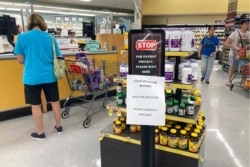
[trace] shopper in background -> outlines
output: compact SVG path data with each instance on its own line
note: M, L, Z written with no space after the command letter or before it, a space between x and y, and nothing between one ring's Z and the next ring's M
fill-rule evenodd
M209 81L210 75L212 71L214 63L214 61L216 57L216 52L219 51L219 41L218 37L214 35L216 29L215 26L209 26L208 29L208 35L205 36L201 41L201 43L198 52L198 57L201 58L201 76L202 74L201 81L204 81L205 78L205 83L207 84L211 83Z
M17 35L22 33L23 31L23 27L21 25L17 25L16 27L17 33Z
M57 81L53 69L53 60L52 41L52 37L46 32L47 26L44 20L40 15L36 14L31 14L28 19L27 26L28 32L23 33L19 35L17 41L16 46L14 52L17 56L17 60L20 64L24 64L23 77L25 99L26 103L31 105L33 118L37 128L37 132L32 133L30 137L41 140L47 139L46 138L43 126L43 120L41 106L41 91L43 91L46 97L47 102L51 103L54 112L55 122L55 130L59 133L63 132L62 131L60 111L59 95ZM61 56L56 40L54 40L56 51L57 56Z
M15 27L15 32L11 34L8 34L7 37L9 43L14 47L15 47L16 37L16 35L20 34L20 32L21 34L23 30L22 26L18 25Z
M235 70L237 63L237 52L243 47L249 47L250 42L250 32L248 31L249 29L249 23L250 19L246 17L246 13L241 16L240 29L233 32L230 35L227 39L224 44L225 47L230 48L229 57L229 65L230 65L228 73L228 81L225 85L230 86L232 83L232 77L235 71ZM240 46L242 45L242 42L244 46Z

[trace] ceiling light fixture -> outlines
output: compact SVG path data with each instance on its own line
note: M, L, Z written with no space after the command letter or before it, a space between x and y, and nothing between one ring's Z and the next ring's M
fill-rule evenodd
M5 2L1 2L1 5L13 5L13 3Z
M7 12L8 10L11 11L22 11L20 9L16 8L6 8Z
M79 1L89 2L93 0L91 0L81 0Z
M32 6L30 4L26 4L18 3L14 3L15 6Z

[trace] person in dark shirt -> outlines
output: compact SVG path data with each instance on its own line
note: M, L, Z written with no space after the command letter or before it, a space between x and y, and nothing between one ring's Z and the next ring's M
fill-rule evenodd
M201 58L201 75L202 73L201 81L204 81L204 79L206 84L207 84L211 83L209 81L210 75L212 71L214 62L216 55L216 53L219 49L219 41L218 37L214 35L215 31L215 26L209 26L208 31L208 35L204 36L201 42L200 47L198 53L198 57Z

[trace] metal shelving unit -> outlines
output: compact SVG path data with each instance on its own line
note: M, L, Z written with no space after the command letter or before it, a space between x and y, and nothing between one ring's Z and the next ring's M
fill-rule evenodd
M113 127L111 123L110 125L109 125L101 131L100 136L100 141L105 140L105 138L108 138L120 141L137 145L140 145L141 143L141 134L139 133L132 133L128 130L126 130L120 135L118 135L113 132ZM171 153L187 157L192 158L199 160L203 157L201 149L202 151L204 143L203 141L200 151L197 153L193 153L186 150L177 149L164 146L163 146L159 144L155 144L155 148L158 150L165 151L163 152Z
M138 166L140 162L133 162L127 159L128 157L124 155L130 155L136 158L140 158L141 138L141 132L132 133L128 130L123 131L121 135L114 134L112 123L100 132L101 149L102 165L105 167L114 167L119 163L111 163L107 160L112 157L118 160L120 165L124 163L129 166ZM204 159L204 140L201 145L200 149L197 153L193 153L186 150L176 149L160 145L161 144L155 144L155 148L156 162L160 164L156 165L160 167L167 166L171 166L174 161L176 166L197 167L202 167ZM165 117L166 120L195 124L197 120L200 110L200 106L196 106L195 110L195 114L192 116L180 116L172 114L166 114ZM180 97L182 90L190 90L194 88L196 84L196 81L191 84L183 84L179 81L175 80L177 81L170 83L165 83L165 88L175 88L177 92L177 98L181 98ZM118 106L116 102L112 102L106 106L106 107L110 116L114 114L118 116L126 115L126 106ZM181 57L187 57L193 53L191 52L166 52L164 56L176 57L176 61L177 67ZM127 82L126 78L114 78L114 82L123 84L123 86L126 86ZM124 153L119 153L121 152L117 150L124 150ZM165 160L168 159L168 161Z

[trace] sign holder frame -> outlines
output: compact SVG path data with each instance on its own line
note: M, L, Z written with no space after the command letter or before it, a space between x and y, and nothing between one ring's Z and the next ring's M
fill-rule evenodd
M129 66L129 74L141 75L160 76L164 76L165 62L165 31L160 29L154 30L143 30L139 29L137 30L130 30L129 33L128 43L129 47L129 54L128 58ZM154 132L155 127L151 126L143 125L141 131L141 157L142 157L141 161L142 167L155 167L155 130ZM137 61L135 55L137 51L138 53L138 46L144 54L142 55L151 55L157 53L156 56L156 61L152 60L157 66L155 70L145 70L143 73L143 68L141 69L137 69L136 67L136 63L138 63L138 59ZM156 50L154 45L155 41L156 39ZM138 41L143 43L138 45ZM144 42L149 42L146 44L142 42ZM149 43L151 42L152 44Z

